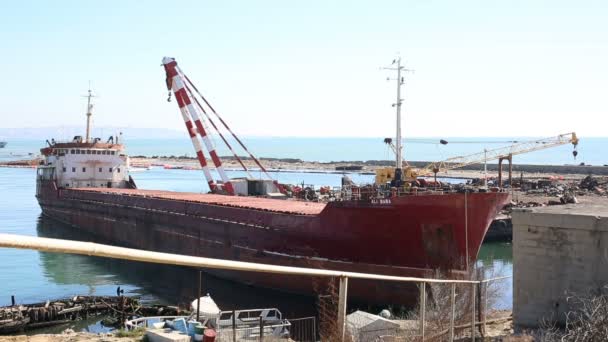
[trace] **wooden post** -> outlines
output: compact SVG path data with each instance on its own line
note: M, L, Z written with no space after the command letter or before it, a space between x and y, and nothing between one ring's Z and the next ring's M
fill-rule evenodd
M455 312L455 305L456 289L456 285L455 283L451 283L451 313L450 318L449 337L449 341L452 342L454 341L454 332Z
M471 285L471 342L475 342L476 328L475 321L475 316L476 288L477 284L473 283Z
M263 316L260 316L259 319L259 328L260 342L262 342L264 339L264 327Z
M338 327L339 331L340 341L344 341L345 336L346 318L347 296L348 278L344 276L340 276L339 290L338 313Z
M486 321L487 323L487 303L488 291L488 287L489 283L485 281L484 286L484 303L483 308L484 312L483 317L483 327L484 335L487 330Z
M482 305L482 294L483 294L482 290L483 282L479 282L476 286L477 286L476 302L477 318L477 322L481 322L485 320L484 315L485 317L484 311ZM485 332L483 328L483 326L479 325L479 331L482 338L482 339L485 338Z
M235 342L237 341L236 336L236 312L234 309L232 312L232 328L233 342Z
M426 297L426 284L427 283L423 282L420 285L420 298L419 302L420 308L420 318L419 329L421 337L421 340L424 341L425 335L425 329Z
M202 272L203 271L199 270L199 276L198 289L197 308L197 312L196 316L197 318L197 322L200 321L200 302L202 294Z

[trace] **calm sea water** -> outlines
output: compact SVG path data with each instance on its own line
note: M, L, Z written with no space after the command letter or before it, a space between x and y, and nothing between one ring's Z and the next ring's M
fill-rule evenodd
M82 295L113 295L118 285L124 289L126 294L142 296L142 300L172 304L187 303L195 296L198 274L195 270L179 267L162 266L92 257L0 248L0 306L10 304L10 295L15 295L18 303L40 302L49 299ZM37 236L88 240L92 238L56 221L43 217L34 196L35 190L35 169L24 169L0 168L0 232ZM315 314L315 301L307 297L291 296L275 291L254 288L204 275L204 292L209 292L222 309L261 307L277 307L290 317ZM151 170L132 174L140 188L160 189L179 191L205 191L205 183L200 172L183 170L165 170L161 168L152 168ZM492 275L507 275L512 273L510 244L493 244L483 245L479 263L493 267ZM301 182L318 185L339 185L340 174L278 173L276 177L281 181L294 183ZM511 308L511 281L504 281L500 283L502 295L495 307ZM372 176L352 175L355 181L362 182L371 181Z

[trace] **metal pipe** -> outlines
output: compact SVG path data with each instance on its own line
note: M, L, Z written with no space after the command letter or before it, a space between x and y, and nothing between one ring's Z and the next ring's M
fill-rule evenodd
M405 282L450 283L459 283L466 284L476 283L480 281L468 280L454 280L393 276L333 270L329 270L282 266L236 261L190 256L133 249L87 242L27 236L12 234L0 234L0 247L37 250L49 252L76 254L145 262L193 267L268 273L330 277L346 277L353 278Z

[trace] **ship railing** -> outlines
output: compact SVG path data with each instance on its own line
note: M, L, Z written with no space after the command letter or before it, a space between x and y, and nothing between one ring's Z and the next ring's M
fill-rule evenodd
M330 278L339 280L337 292L337 340L344 341L346 334L347 291L349 279L362 279L378 281L400 282L417 284L419 289L419 312L417 333L415 338L423 340L433 338L426 335L428 326L426 318L427 298L427 285L438 285L449 286L450 292L446 299L446 303L449 299L449 323L444 325L445 329L434 336L449 335L449 341L454 341L456 329L470 328L470 337L475 340L477 326L482 326L485 332L487 308L478 309L479 305L485 299L477 300L478 296L483 297L485 287L485 298L487 302L487 284L512 277L506 276L482 280L445 279L394 276L366 273L275 265L226 260L156 252L119 247L88 242L66 240L0 233L0 247L38 250L48 252L76 254L152 263L192 267L199 269L207 268L234 271ZM457 285L459 288L458 297L463 298L462 294L469 293L470 303L467 307L470 312L470 324L456 326L456 311ZM261 341L266 330L260 329L258 337ZM482 313L482 320L477 320L476 313ZM282 321L277 325L288 324ZM462 309L459 302L458 309ZM271 323L273 329L275 324Z
M440 195L457 193L457 190L440 190L429 188L390 188L376 187L356 186L347 185L334 188L334 193L339 194L339 199L343 201L356 201L372 199L386 199L394 197L421 196L428 195Z
M243 319L219 320L216 329L216 341L258 341L289 337L291 324L288 319L283 319L261 316Z

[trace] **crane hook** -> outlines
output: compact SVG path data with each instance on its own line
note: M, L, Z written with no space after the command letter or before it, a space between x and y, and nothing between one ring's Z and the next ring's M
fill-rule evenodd
M167 102L171 102L171 96L172 94L170 90L168 93L168 95Z

